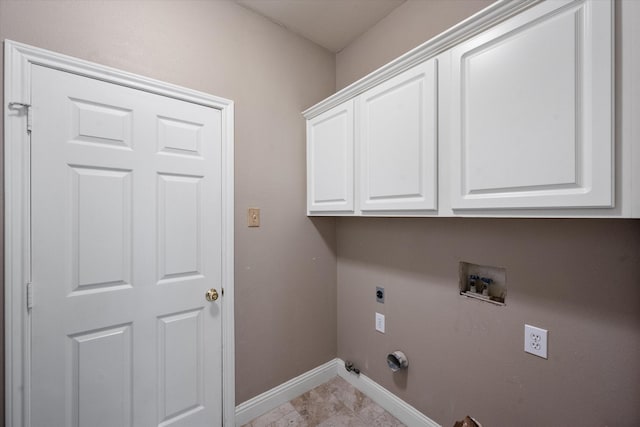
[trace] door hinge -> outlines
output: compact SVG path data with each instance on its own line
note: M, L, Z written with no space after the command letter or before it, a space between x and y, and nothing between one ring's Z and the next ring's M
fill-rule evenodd
M27 283L26 294L27 309L32 309L33 307L33 287L32 283Z
M31 105L29 104L17 102L11 102L8 104L8 108L13 110L17 110L24 111L26 115L27 121L27 132L30 133L32 129L32 112Z

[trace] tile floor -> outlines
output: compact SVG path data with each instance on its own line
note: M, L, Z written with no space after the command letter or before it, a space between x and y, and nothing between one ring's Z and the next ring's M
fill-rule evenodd
M307 427L404 427L404 425L390 414L339 376L255 419L242 427L282 427L286 426Z

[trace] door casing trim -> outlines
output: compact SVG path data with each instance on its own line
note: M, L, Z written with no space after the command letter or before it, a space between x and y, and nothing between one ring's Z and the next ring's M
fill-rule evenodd
M5 424L16 426L30 426L29 377L28 367L30 363L30 318L26 301L26 286L30 279L30 252L29 217L30 183L29 179L30 137L26 130L27 118L23 111L8 109L8 102L30 104L31 94L31 65L39 65L217 109L222 113L222 275L224 294L221 301L222 337L222 391L223 425L235 426L234 262L234 105L233 101L60 54L9 40L4 40L4 164L5 170L4 243L5 257Z

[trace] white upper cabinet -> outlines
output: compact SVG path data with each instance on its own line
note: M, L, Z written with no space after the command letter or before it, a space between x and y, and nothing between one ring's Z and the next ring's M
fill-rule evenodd
M357 98L359 174L360 211L378 211L433 210L437 208L437 60L431 59L408 70L363 93Z
M307 185L308 213L337 214L348 214L354 212L354 101L349 100L312 119L307 122Z
M308 215L544 217L583 217L640 218L640 136L638 115L640 70L640 31L636 30L640 14L640 0L516 0L498 1L468 19L410 51L305 111L308 151Z
M541 3L453 48L451 52L451 108L449 120L451 184L451 205L452 209L492 209L613 207L614 201L613 87L612 83L613 45L612 3L608 1L566 1L554 0Z

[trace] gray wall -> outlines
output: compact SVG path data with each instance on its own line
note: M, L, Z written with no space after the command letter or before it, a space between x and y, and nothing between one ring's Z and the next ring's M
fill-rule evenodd
M235 189L236 337L236 399L239 403L336 357L336 296L335 223L332 219L309 220L305 215L305 171L304 120L299 112L335 92L335 60L332 54L241 7L226 1L0 1L0 37L30 44L228 98L236 102L235 131ZM246 228L246 207L262 208L262 226L257 229Z
M342 218L337 221L338 257L338 357L354 361L365 374L446 427L469 414L488 426L640 426L640 220L481 219L449 218L384 219ZM337 84L341 88L433 36L435 31L454 22L443 22L440 17L469 15L487 3L478 1L442 1L426 2L410 0L337 55ZM458 263L463 261L507 268L507 306L500 307L458 296ZM546 361L523 352L524 323L549 329L549 357ZM386 367L385 355L395 349L404 349L411 363L407 372L395 375ZM382 335L374 331L374 312L386 314L386 333ZM385 305L375 303L375 285L386 287Z
M465 219L457 218L391 219L339 219L338 223L338 357L354 361L361 371L445 427L469 414L488 426L638 426L640 416L640 220ZM470 299L458 295L458 261L506 268L507 300L505 308ZM549 329L549 357L547 361L523 352L524 323ZM396 349L403 349L411 362L407 372L395 375L386 367L385 354ZM374 311L386 314L386 334L374 331ZM386 287L386 300L383 306L375 302L375 285Z
M451 27L492 3L494 0L408 0L399 7L395 9L387 16L336 55L336 83L337 89L341 89L360 78L399 56Z

